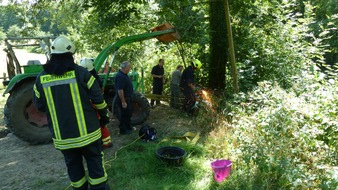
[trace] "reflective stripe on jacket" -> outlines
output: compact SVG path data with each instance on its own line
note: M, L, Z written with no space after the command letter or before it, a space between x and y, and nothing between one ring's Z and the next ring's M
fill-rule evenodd
M92 102L97 109L106 109L107 105L102 96L98 82L96 82L94 77L85 69L76 65L74 69L65 73L62 75L51 75L42 71L37 78L34 87L34 105L41 111L47 112L48 124L52 133L53 141L56 148L62 150L81 147L85 146L101 138L101 133L97 113L92 104Z

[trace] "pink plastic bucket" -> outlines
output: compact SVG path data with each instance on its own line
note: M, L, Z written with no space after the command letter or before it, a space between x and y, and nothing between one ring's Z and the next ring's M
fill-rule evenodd
M211 166L214 173L214 178L217 182L221 182L230 174L231 170L232 162L229 160L216 160L211 163Z

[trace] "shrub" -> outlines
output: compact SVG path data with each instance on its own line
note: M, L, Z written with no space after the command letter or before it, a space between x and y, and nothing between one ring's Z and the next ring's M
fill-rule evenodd
M235 190L239 184L247 189L288 189L292 188L301 189L308 188L312 189L319 188L327 189L334 188L338 181L332 174L337 173L336 164L337 166L337 109L338 97L335 93L338 89L336 85L328 83L322 84L314 82L315 76L311 75L304 76L295 81L295 86L287 92L275 84L268 82L261 82L257 88L250 93L239 95L226 105L225 110L231 120L231 124L225 123L217 128L211 134L206 142L210 156L227 158L233 161L233 174L230 180L226 181L225 186Z

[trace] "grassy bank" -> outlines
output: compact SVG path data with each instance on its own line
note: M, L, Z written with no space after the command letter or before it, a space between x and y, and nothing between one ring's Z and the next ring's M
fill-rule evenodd
M174 117L181 117L185 124L179 127L173 127L161 132L157 142L130 141L128 146L119 150L116 158L107 162L110 179L109 183L113 189L235 189L334 189L338 186L337 149L337 111L336 106L338 102L338 87L334 84L311 85L300 83L296 83L293 89L286 91L277 85L269 83L261 83L255 90L247 94L240 94L230 100L218 99L218 108L216 112L201 113L198 117L191 119L178 113ZM164 145L173 145L183 147L187 152L183 166L178 167L168 166L156 157L155 153L156 149ZM231 176L221 183L215 183L210 165L212 160L221 159L230 159L233 163ZM196 143L189 138L182 138L187 131L192 131L196 134L200 132L200 137Z

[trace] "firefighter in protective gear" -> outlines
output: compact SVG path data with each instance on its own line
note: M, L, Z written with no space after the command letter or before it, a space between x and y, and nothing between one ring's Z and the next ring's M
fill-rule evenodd
M43 71L40 72L36 79L33 89L34 89L33 100L35 106L38 110L46 113L49 127L51 132L55 148L61 151L64 157L68 173L73 189L88 189L88 185L92 189L106 190L110 187L106 184L107 176L104 165L104 155L102 149L102 145L100 125L106 125L109 121L107 109L107 105L102 96L100 87L93 76L84 68L74 63L73 54L76 49L74 44L66 37L58 37L52 43L51 59L43 66ZM83 157L86 161L88 170L88 177L86 174L83 162ZM100 116L99 120L97 116L98 112ZM92 103L97 109L93 108Z
M180 86L181 90L184 95L184 101L182 109L189 114L191 106L191 102L195 102L196 98L195 92L196 88L195 81L194 71L200 69L202 66L202 64L198 59L191 61L191 65L184 70L181 76Z
M79 65L87 69L96 79L96 81L98 81L101 88L102 88L103 85L94 67L94 59L92 58L82 58ZM101 127L102 140L103 144L103 148L108 148L112 147L111 138L111 136L109 131L107 125L103 126L99 126ZM99 114L98 117L100 117Z
M80 64L79 65L85 68L90 72L94 69L94 63L95 59L93 58L83 58L80 60Z
M82 58L80 61L79 65L87 69L95 78L98 83L99 83L101 89L103 86L103 84L97 73L97 72L94 67L94 58Z

